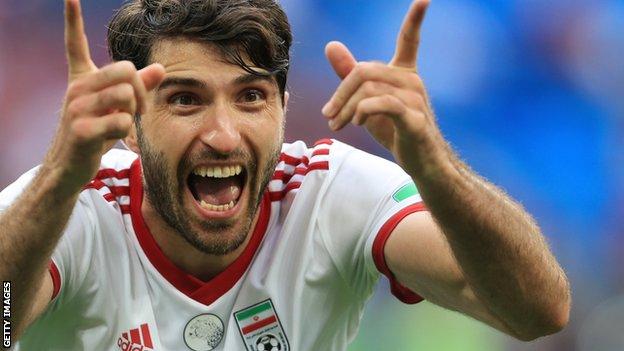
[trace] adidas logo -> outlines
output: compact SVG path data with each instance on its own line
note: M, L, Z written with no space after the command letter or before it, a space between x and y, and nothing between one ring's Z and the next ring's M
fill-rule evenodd
M117 342L117 345L121 351L149 351L153 350L153 346L149 328L147 323L146 323L137 328L132 329L127 332L122 333Z

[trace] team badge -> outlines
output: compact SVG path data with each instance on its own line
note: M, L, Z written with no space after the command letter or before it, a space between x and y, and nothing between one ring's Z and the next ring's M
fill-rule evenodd
M212 314L201 314L191 319L186 325L184 331L184 340L188 348L194 351L210 351L217 347L221 341L224 335L224 325L220 318Z
M290 350L287 338L271 300L266 300L236 312L234 314L235 319L241 335L244 341L247 351L288 351Z

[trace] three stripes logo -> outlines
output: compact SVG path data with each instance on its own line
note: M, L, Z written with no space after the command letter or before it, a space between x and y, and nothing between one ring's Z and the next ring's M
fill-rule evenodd
M153 344L148 325L147 323L146 323L137 328L132 329L127 332L123 332L117 341L117 345L121 351L149 351L153 350Z

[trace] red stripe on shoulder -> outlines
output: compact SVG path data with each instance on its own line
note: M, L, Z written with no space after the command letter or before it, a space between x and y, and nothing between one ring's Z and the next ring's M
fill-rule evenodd
M386 221L377 234L374 240L372 248L372 254L374 262L379 272L383 274L389 279L391 287L391 293L401 301L408 304L414 304L422 301L423 298L398 282L393 274L387 265L384 251L386 243L391 234L399 223L408 215L417 212L426 210L424 203L420 202L406 207L399 211Z
M283 199L289 191L297 189L301 186L300 178L296 181L292 181L293 176L298 175L306 176L309 173L316 170L329 170L329 162L326 157L319 160L317 156L330 155L330 148L322 145L330 145L334 142L330 139L321 139L314 144L314 149L310 149L304 154L300 156L293 156L283 152L280 156L280 162L283 162L287 165L296 167L294 169L290 168L283 170L276 170L272 177L272 180L277 180L282 182L281 189L277 185L270 189L269 198L273 201L279 201Z
M323 138L325 139L321 139L315 142L313 146L315 147L323 144L332 145L334 141L328 138Z
M329 162L327 161L320 161L322 162L318 162L310 163L307 169L307 171L306 173L316 170L328 170L329 168Z
M89 189L93 189L98 190L106 186L106 184L99 179L93 179L92 181L83 187L83 190Z
M293 190L297 189L301 186L301 182L290 182L280 191L273 191L269 192L269 196L271 201L279 201L283 199L287 194L289 192Z
M53 291L52 295L51 300L54 300L58 295L60 291L61 287L61 280L59 271L54 261L50 260L49 268L49 272L52 279L53 285Z
M105 179L110 178L123 179L128 178L130 173L130 169L129 168L127 169L118 170L112 169L102 169L98 171L95 177L95 179Z
M125 196L129 196L130 194L130 187L128 186L110 186L109 188L111 192L112 193L116 196L115 197Z
M330 149L328 148L324 148L320 149L315 149L312 154L312 157L322 155L329 155Z
M130 174L130 169L117 170L108 168L99 170L95 177L86 185L83 188L83 190L93 189L98 191L105 188L109 191L111 191L101 195L107 202L114 202L118 201L118 198L122 196L130 196L130 187L124 185L116 186L111 179L128 179ZM124 213L123 209L121 213Z
M296 166L302 163L302 159L297 157L292 156L284 153L281 153L280 157L280 161L283 161L287 164L292 166Z
M123 214L130 214L131 210L131 209L130 205L118 205L120 206L120 210L122 213Z

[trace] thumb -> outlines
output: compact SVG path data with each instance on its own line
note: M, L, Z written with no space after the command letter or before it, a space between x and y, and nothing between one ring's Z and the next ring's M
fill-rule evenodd
M144 84L147 91L150 91L156 87L161 83L164 78L165 74L165 68L161 64L155 63L142 69L138 72L140 77Z
M357 62L353 55L345 45L340 42L336 41L332 41L327 44L325 48L325 54L332 67L338 76L343 79L350 73L352 69L356 66Z

